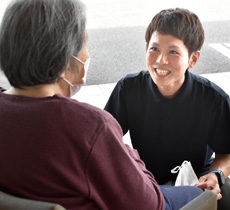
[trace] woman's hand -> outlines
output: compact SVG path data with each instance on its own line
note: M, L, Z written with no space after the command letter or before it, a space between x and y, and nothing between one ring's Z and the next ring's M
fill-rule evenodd
M216 193L217 193L217 200L220 200L222 197L220 187L218 181L218 179L215 173L211 173L206 175L205 175L201 177L200 176L199 182L200 183L196 185L196 186L204 190L210 190Z

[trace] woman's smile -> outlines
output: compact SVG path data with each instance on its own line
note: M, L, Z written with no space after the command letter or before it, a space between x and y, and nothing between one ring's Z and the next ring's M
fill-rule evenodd
M170 74L170 71L169 70L159 69L156 68L154 69L157 75L162 76L166 76Z

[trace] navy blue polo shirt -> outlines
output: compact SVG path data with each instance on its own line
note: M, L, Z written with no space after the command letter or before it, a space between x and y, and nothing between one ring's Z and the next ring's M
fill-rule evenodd
M219 154L226 154L230 153L230 100L228 95L219 87L210 81L202 77L186 71L185 76L185 81L178 93L173 99L164 98L153 81L148 71L141 71L140 73L128 75L119 81L113 91L106 105L105 109L113 115L121 125L124 135L129 129L133 147L139 151L141 159L145 162L147 169L152 172L159 184L163 184L167 181L175 179L176 175L172 175L170 171L176 166L181 165L184 160L190 161L196 173L202 169L210 155L207 155L207 147L209 147L215 152Z

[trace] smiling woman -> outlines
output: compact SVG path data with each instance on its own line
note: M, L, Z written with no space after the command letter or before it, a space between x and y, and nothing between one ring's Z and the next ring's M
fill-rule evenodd
M106 105L105 110L109 111L116 119L120 124L125 135L129 130L133 147L139 150L141 158L143 159L147 167L155 176L158 183L163 184L167 182L175 181L175 176L169 171L176 166L187 160L191 162L196 174L200 177L198 187L207 190L211 190L216 193L219 200L218 206L222 206L224 210L230 209L229 195L230 183L228 177L230 173L230 146L229 142L230 136L230 98L220 87L206 79L198 75L191 73L188 69L195 66L200 56L200 50L204 41L204 31L201 23L196 14L185 9L176 8L164 10L155 15L146 30L146 60L148 71L142 71L138 73L128 75L119 81L113 91ZM228 180L224 187L218 178L220 174ZM214 160L212 157L214 151L216 155Z
M155 30L152 35L150 41L145 45L147 46L146 61L149 72L153 80L157 86L162 95L167 98L173 98L177 93L181 87L184 82L185 77L185 73L188 68L192 68L197 62L199 58L200 52L198 51L193 52L191 56L189 56L188 50L186 46L184 45L183 41L171 35L166 35L162 34Z

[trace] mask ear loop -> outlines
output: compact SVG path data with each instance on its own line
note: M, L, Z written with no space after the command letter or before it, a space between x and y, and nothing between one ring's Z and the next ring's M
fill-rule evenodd
M78 58L74 56L72 56L72 57L84 65L86 64Z
M66 79L67 78L61 78L64 80L72 87L73 87L75 86Z

